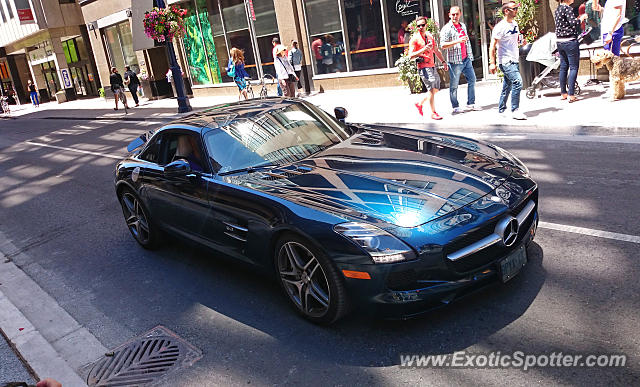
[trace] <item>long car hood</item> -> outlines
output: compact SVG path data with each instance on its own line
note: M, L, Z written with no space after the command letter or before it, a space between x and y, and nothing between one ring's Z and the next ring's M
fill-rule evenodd
M438 136L434 139L424 135L418 136L400 131L383 132L375 130L367 130L345 141L306 159L287 166L224 177L230 182L274 195L298 204L347 217L360 219L375 223L381 222L403 227L415 227L447 214L485 196L504 183L513 170L503 162L498 161L500 154L492 148L485 149L494 153L490 156L481 152L486 145L470 139ZM465 142L456 144L452 139Z

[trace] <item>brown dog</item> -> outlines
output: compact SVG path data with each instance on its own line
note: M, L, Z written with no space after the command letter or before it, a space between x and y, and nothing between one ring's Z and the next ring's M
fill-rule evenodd
M611 100L617 100L622 99L625 95L625 83L640 80L640 58L622 57L614 56L611 51L600 51L591 58L591 62L598 68L606 66L609 72L610 81L613 88L613 92Z

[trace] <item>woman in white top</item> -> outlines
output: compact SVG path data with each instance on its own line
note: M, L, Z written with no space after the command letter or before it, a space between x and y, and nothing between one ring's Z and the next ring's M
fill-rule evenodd
M284 97L294 98L296 90L296 83L298 80L293 67L286 56L287 47L283 45L279 45L275 47L276 56L274 59L274 65L278 81L284 93Z

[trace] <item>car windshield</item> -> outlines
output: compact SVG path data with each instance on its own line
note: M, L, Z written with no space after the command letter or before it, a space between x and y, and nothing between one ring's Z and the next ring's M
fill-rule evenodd
M215 165L219 166L218 173L227 173L269 165L282 165L304 159L348 138L348 135L341 124L319 108L303 102L292 103L288 102L275 105L271 108L254 115L247 114L237 118L231 123L220 128L213 129L205 134L205 141L209 155Z

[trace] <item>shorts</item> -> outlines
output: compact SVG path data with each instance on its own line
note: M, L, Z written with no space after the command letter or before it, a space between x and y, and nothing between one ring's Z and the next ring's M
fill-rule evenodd
M239 78L234 78L234 80L240 91L244 90L247 86L246 84L246 80L243 78L237 77Z
M432 89L440 89L440 78L438 73L435 67L427 67L418 69L419 74L424 85L427 91L429 91Z

